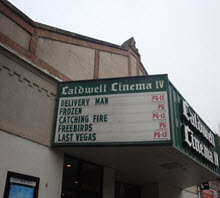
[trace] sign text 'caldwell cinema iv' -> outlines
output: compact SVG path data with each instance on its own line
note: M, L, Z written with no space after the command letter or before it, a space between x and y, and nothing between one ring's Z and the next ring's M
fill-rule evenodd
M58 107L54 142L57 144L93 144L130 143L143 143L149 141L159 141L161 142L170 140L168 101L166 87L165 76L160 77L145 78L134 78L136 79L127 78L107 80L93 81L92 83L89 81L67 83L63 83L59 90L60 97Z
M106 93L107 91L106 87L108 86L106 84L96 87L87 87L77 86L73 88L66 86L62 88L62 95L84 94L84 93L88 94L89 93ZM111 86L111 91L114 92L120 92L133 91L137 91L142 90L140 91L147 90L151 90L152 88L152 83L147 83L129 84L125 84L114 82ZM163 88L164 84L164 81L157 81L156 84L156 89Z

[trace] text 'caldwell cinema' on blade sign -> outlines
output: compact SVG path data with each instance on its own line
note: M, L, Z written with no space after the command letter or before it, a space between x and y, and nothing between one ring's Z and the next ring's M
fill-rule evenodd
M202 155L206 159L210 162L214 164L219 167L219 163L218 154L214 151L212 151L205 145L195 136L193 131L188 127L190 126L196 129L209 143L211 146L216 147L215 142L214 135L200 120L199 116L195 113L193 113L189 106L187 102L183 100L182 105L183 103L183 114L184 118L188 121L189 126L186 126L188 125L184 125L185 142L187 143L189 147L191 147L198 153Z

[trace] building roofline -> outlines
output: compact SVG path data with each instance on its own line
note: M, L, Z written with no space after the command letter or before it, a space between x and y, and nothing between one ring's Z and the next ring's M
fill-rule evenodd
M116 48L127 51L127 49L125 47L115 44L104 41L90 37L86 36L76 33L65 30L51 26L36 22L34 22L34 26L41 29L47 30L53 32L59 33L64 35L73 37L78 39L87 41L92 42L98 44L105 45L107 46Z
M26 22L26 23L30 25L30 28L26 30L33 34L32 30L31 28L49 32L66 36L71 38L95 44L100 45L104 47L109 47L118 50L122 50L122 55L124 54L123 51L126 53L130 51L133 51L133 55L135 55L139 61L141 68L141 70L145 72L148 76L148 73L143 65L141 61L141 56L138 51L138 50L135 45L135 41L133 37L132 37L126 41L121 45L119 45L104 41L93 38L79 34L51 26L37 22L34 21L8 1L6 0L0 0L0 4L1 3ZM44 37L43 34L42 37Z
M123 46L115 44L97 39L90 37L86 36L76 33L65 30L55 27L37 22L34 21L21 11L13 5L13 4L6 0L0 0L0 2L4 3L6 6L12 10L27 22L33 26L34 27L45 30L58 33L61 34L72 37L82 40L88 41L99 44L111 47L116 48L127 51L127 48ZM139 55L138 53L137 55Z

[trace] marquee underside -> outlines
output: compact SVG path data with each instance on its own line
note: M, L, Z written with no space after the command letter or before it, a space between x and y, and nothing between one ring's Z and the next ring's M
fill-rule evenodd
M61 150L65 153L81 159L93 162L102 165L115 169L116 173L116 179L120 181L139 184L144 185L150 182L166 183L180 188L184 188L199 184L216 179L218 175L201 165L194 160L190 158L180 151L175 148L171 146L128 146L112 147L106 146L108 147L73 147L57 148L57 150Z

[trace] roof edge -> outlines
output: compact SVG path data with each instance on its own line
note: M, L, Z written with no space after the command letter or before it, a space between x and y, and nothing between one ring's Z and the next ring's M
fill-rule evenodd
M126 41L121 45L119 45L104 41L100 40L90 37L79 34L65 30L48 25L37 22L34 21L25 14L20 10L16 7L10 2L6 0L0 0L0 3L4 4L7 7L15 13L20 17L34 28L36 28L52 32L60 34L74 38L81 40L90 42L105 46L114 48L125 51L129 51L129 48L139 57L140 65L145 73L148 74L140 59L141 56L140 55L137 48L136 47L136 43L133 37L132 37Z
M94 43L111 47L116 48L127 51L127 49L123 46L100 40L90 37L79 34L65 30L55 27L37 22L34 21L26 15L20 10L11 3L9 1L5 0L0 0L0 2L1 2L10 9L18 15L27 22L34 27L45 30L61 34L72 37L82 40L84 40L89 41Z

